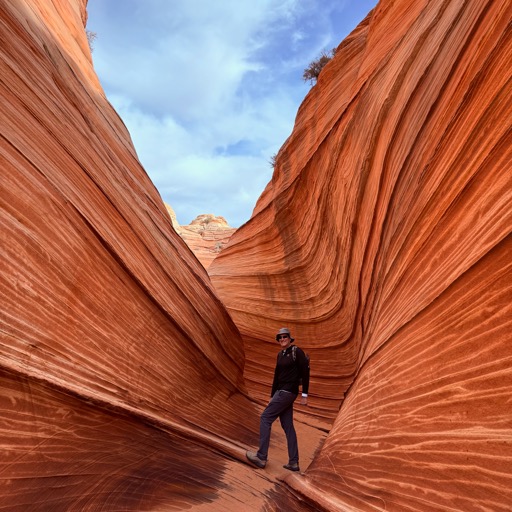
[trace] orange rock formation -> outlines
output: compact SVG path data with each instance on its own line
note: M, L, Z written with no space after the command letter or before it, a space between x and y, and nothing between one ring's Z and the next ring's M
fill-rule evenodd
M246 342L246 380L258 397L264 397L270 381L273 361L273 334L280 325L287 325L312 358L311 408L320 417L336 419L327 440L303 478L293 479L293 486L324 510L507 510L512 502L512 415L510 407L512 376L512 192L512 67L512 4L508 1L383 1L342 44L301 106L293 132L278 154L274 176L257 204L253 218L236 232L228 246L210 266L211 279Z
M0 511L196 510L228 511L403 510L508 510L512 497L511 335L512 301L511 42L512 6L508 0L384 0L340 46L299 110L294 131L278 154L275 174L257 204L253 218L237 231L207 272L177 234L156 190L139 164L127 130L106 99L93 70L85 32L86 0L5 0L0 3L0 109L2 293L0 352L1 414ZM244 448L256 443L259 406L267 399L276 349L272 334L284 324L291 328L299 344L312 355L311 407L298 411L302 460L314 459L304 475L284 475L273 460L263 472L244 464ZM272 451L285 457L277 426Z
M0 70L1 235L2 259L0 274L2 307L0 349L1 408L0 511L162 510L162 506L211 502L226 470L225 456L244 459L244 449L257 438L257 409L247 395L243 378L244 354L240 334L213 290L205 270L174 230L160 197L138 161L127 130L106 99L93 70L84 27L86 16L86 1L11 0L0 3L1 66Z
M208 269L211 263L227 244L236 229L229 226L225 218L221 216L216 216L212 214L202 214L197 217L188 225L180 225L177 220L175 213L171 206L166 204L167 211L169 212L174 228L206 269Z

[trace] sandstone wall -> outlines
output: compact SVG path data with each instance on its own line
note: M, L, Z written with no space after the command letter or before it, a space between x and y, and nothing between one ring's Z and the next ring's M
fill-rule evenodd
M216 462L217 474L209 474L216 452L231 457L243 456L243 448L256 439L257 412L247 395L243 379L244 353L239 333L217 296L205 271L175 231L159 195L139 163L128 132L104 96L93 69L84 28L86 1L9 0L0 2L0 102L1 229L0 440L0 510L154 510L157 503L204 502L213 495L224 470L222 460Z
M303 478L293 479L294 488L327 510L508 510L512 501L512 418L510 404L512 377L512 237L512 158L511 3L507 1L383 1L341 45L300 108L293 132L279 152L274 176L258 202L252 219L239 229L209 269L211 279L245 339L247 359L246 376L250 390L261 400L266 399L276 353L274 334L283 324L291 329L299 344L311 354L310 413L335 422L324 446Z

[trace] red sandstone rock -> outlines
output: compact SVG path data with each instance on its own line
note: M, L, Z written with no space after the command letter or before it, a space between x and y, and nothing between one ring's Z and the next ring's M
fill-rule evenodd
M225 218L221 216L216 216L212 214L201 214L188 225L180 225L177 220L175 213L171 206L165 205L171 217L173 225L176 231L185 242L206 269L208 269L211 263L227 244L236 229L229 226Z
M0 2L0 54L1 261L0 275L2 307L0 345L1 412L0 511L91 510L159 510L211 501L221 483L226 457L244 459L244 449L257 439L257 411L248 396L243 378L244 355L240 335L214 291L205 271L175 231L157 191L140 165L126 129L105 98L93 70L84 27L86 1L10 0Z
M336 420L326 441L304 477L287 481L324 510L461 510L508 510L512 501L512 417L509 406L512 381L511 321L512 315L512 156L511 3L507 1L381 1L372 14L342 43L301 106L292 135L278 153L274 176L257 204L253 218L239 229L208 271L213 282L245 339L247 359L245 375L250 389L263 400L270 384L275 350L273 338L276 329L286 324L312 358L311 413ZM283 495L276 508L285 510L289 499Z

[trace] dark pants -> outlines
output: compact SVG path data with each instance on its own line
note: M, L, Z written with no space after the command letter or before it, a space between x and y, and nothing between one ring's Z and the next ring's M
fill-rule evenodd
M288 449L289 463L291 464L298 463L299 458L298 449L297 438L293 422L293 405L297 395L283 390L278 390L274 395L262 414L260 420L260 444L257 456L261 459L266 461L268 457L268 451L270 442L271 428L274 421L279 417L281 425L286 435Z

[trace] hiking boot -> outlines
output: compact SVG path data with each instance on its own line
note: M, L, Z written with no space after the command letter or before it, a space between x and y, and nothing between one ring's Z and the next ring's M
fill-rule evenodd
M247 459L253 464L259 468L265 468L267 462L259 458L255 452L247 451L246 454Z
M292 463L294 464L287 463L289 464L286 464L282 467L288 470L296 472L300 471L300 469L298 463Z

